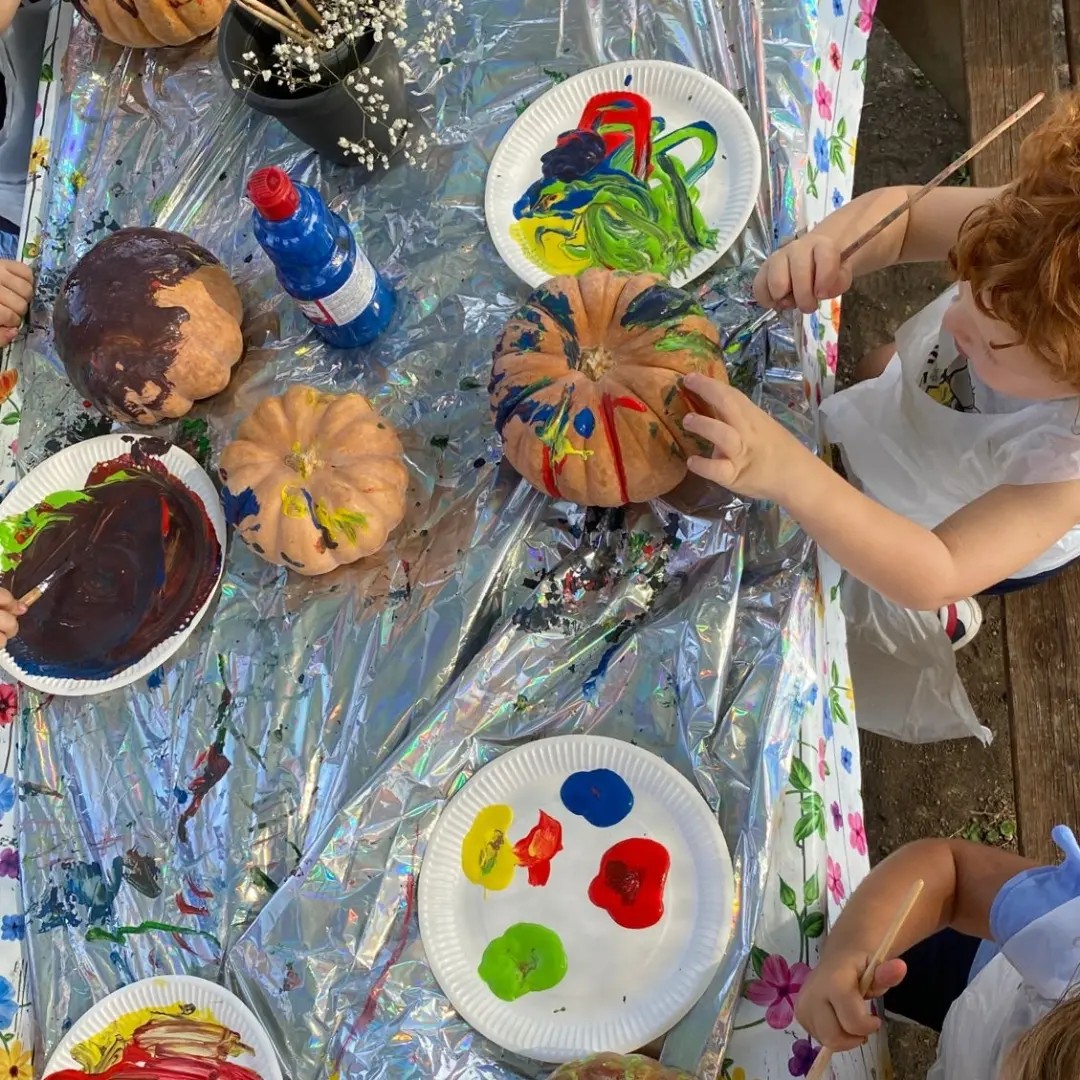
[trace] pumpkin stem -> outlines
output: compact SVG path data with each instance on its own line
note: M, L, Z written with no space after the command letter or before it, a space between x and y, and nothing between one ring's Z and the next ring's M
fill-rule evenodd
M611 351L604 345L598 345L581 350L580 369L586 376L594 381L599 381L615 364L615 358Z
M305 481L318 466L319 462L313 451L304 451L298 443L294 443L290 452L285 455L284 462L286 466L298 474Z

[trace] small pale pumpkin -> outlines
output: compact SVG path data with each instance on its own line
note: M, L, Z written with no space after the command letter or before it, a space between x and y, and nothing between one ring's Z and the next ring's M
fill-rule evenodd
M708 452L708 446L682 427L686 412L701 409L682 386L684 376L695 370L727 381L719 335L694 297L651 274L627 274L592 267L578 276L555 277L538 288L507 323L495 349L489 393L495 423L507 458L525 479L541 491L585 505L614 506L647 500L666 493L683 481L688 455Z
M377 552L404 516L408 476L398 435L359 393L328 394L304 385L293 385L282 395L263 399L239 427L235 440L224 449L219 464L226 516L244 541L264 559L313 577Z
M229 0L75 0L79 11L96 25L106 39L124 47L143 48L184 45L214 31L224 16Z
M182 234L149 228L129 228L116 231L100 242L78 262L62 284L53 315L55 344L72 385L103 412L121 421L148 425L187 414L195 401L215 395L228 385L233 368L243 354L242 303L230 276L210 252Z

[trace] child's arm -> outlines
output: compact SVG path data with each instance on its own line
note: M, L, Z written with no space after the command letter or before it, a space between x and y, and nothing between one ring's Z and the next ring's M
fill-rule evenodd
M888 958L877 969L871 996L876 997L901 982L907 970L901 960L892 959L947 925L965 934L990 939L989 914L994 899L1006 881L1037 864L1016 854L960 840L933 839L907 845L878 865L853 895L825 943L820 962L805 983L795 1005L799 1021L818 1042L835 1050L852 1050L880 1027L881 1020L871 1015L858 989L860 978L895 917L897 908L917 879L924 882L923 891L901 929Z
M0 0L0 34L6 31L10 26L13 21L19 6L20 0Z
M983 590L1011 576L1049 548L1080 521L1080 481L997 487L960 510L931 531L888 509L857 490L736 389L699 375L687 376L686 388L709 404L719 419L691 413L685 419L686 428L715 445L718 458L691 457L688 469L738 493L779 503L825 551L852 575L904 607L931 611Z
M973 210L996 196L1001 189L958 187L942 187L930 192L842 266L840 260L842 250L918 190L914 186L883 188L864 194L829 216L803 237L777 250L762 266L754 282L755 297L762 306L788 308L795 306L808 313L816 310L819 301L842 294L850 286L853 278L901 262L940 261L946 259L964 221Z

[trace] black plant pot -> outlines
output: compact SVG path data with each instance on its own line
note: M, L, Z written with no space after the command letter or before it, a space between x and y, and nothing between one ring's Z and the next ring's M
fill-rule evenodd
M369 138L379 152L391 157L398 151L391 141L389 125L398 119L407 118L408 106L399 54L387 40L376 44L371 38L340 48L324 58L323 80L330 85L299 88L294 94L272 81L263 81L251 72L271 67L272 47L281 40L277 32L230 4L220 26L218 42L219 63L231 87L234 79L239 81L237 92L252 109L278 119L288 130L326 159L355 167L361 164L356 156L348 153L338 144L341 137L360 144ZM385 121L373 121L346 86L339 80L364 66L384 83L378 88L389 108ZM244 53L255 53L254 61L243 61Z

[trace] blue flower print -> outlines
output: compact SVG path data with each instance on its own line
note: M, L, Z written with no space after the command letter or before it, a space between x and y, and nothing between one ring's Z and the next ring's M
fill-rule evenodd
M840 18L844 13L844 9L842 0L833 0L832 6L834 15Z
M817 313L815 312L809 317L809 327L812 338L817 339L819 330L819 321Z
M24 916L19 914L3 915L0 921L0 939L8 941L15 941L22 940L25 935L25 923Z
M5 774L0 774L0 814L4 814L10 811L14 807L16 799L15 787L14 782L11 777Z
M0 1029L6 1030L10 1027L19 1008L18 1004L15 999L12 985L7 979L0 976Z
M844 204L844 197L840 191L834 188L831 201L834 209L838 209Z
M819 129L814 133L813 146L813 150L816 166L819 172L827 172L830 164L828 141L823 131Z
M846 771L850 774L852 770L853 760L853 756L851 750L846 747L843 747L840 754L841 764Z
M831 702L829 695L823 696L823 735L827 741L831 741L834 735L834 725Z

